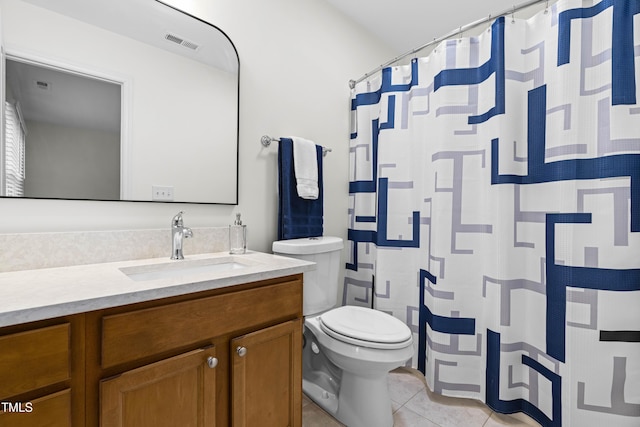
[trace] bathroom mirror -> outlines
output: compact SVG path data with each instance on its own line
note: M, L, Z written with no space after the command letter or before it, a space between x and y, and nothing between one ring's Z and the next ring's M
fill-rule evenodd
M156 0L0 0L0 15L4 55L2 59L4 115L9 126L3 128L0 155L1 196L6 197L238 204L238 130L239 58L231 40L218 28Z

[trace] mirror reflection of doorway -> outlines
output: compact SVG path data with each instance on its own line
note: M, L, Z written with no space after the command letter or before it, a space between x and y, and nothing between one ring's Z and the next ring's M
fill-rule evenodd
M11 129L24 131L24 163L22 197L76 199L119 200L121 195L121 84L15 58L6 58L5 131L8 136Z

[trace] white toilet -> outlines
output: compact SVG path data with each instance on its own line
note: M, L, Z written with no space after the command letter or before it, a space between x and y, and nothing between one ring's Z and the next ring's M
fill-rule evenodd
M333 308L337 305L340 255L344 243L339 237L323 237L286 240L273 242L272 250L276 254L313 261L317 264L317 270L304 273L303 295L305 320L303 358L303 389L306 395L347 427L391 427L393 423L391 401L388 391L387 376L388 372L402 365L412 357L414 351L411 329L401 321L383 312L363 307L347 306Z

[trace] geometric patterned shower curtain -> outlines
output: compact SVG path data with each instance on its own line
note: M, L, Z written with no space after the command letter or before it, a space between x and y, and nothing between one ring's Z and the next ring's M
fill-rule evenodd
M414 333L415 353L412 364L423 372L431 389L444 395L478 398L500 413L525 412L544 426L640 427L640 78L640 0L562 1L526 21L502 16L479 36L444 41L432 53L407 65L387 68L355 86L351 102L349 238L343 304L371 306L405 320Z

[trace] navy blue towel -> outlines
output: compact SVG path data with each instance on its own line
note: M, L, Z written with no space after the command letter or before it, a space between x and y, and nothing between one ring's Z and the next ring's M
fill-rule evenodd
M278 216L278 240L282 240L307 237L317 237L323 235L323 191L322 146L315 145L318 164L318 178L319 194L317 200L310 200L299 197L296 188L296 182L294 170L293 151L293 141L289 138L281 138L278 147L278 177L279 193Z

